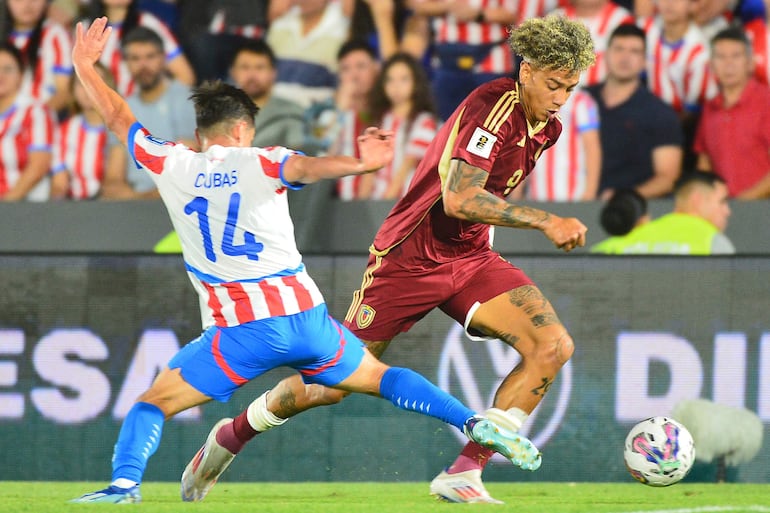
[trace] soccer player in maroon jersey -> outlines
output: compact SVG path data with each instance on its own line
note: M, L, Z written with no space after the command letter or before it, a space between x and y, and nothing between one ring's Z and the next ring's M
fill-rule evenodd
M417 169L407 194L395 205L375 237L361 287L355 294L345 322L379 358L396 335L405 331L436 307L463 325L471 336L498 338L520 352L522 360L501 383L487 417L516 432L548 390L559 371L573 353L573 341L546 298L522 271L509 263L490 247L490 225L541 230L557 247L567 252L585 243L586 228L578 219L560 217L538 209L512 204L505 199L532 170L540 154L555 143L562 129L556 114L578 84L581 73L594 63L593 42L583 24L554 15L525 21L511 32L510 43L514 53L522 58L517 78L500 78L480 86L462 102L440 130ZM234 436L242 442L300 412L316 406L339 402L345 394L318 386L305 385L299 376L292 376L258 398L241 415L253 429L248 431L243 421L221 423L202 448L211 461L227 462L213 469L204 464L188 466L182 481L205 477L215 481L234 456L216 440ZM496 502L483 487L481 472L493 453L477 444L468 444L452 465L433 480L430 493L452 502Z

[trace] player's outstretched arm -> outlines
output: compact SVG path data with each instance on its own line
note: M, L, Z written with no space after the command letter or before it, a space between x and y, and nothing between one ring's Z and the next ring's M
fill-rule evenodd
M74 69L95 107L109 128L119 139L123 144L127 143L129 129L136 119L124 99L106 84L94 67L105 47L112 28L107 26L107 17L102 17L94 20L85 32L81 21L76 25L76 37L72 55Z
M322 179L332 179L344 176L369 173L376 171L392 161L394 152L393 132L370 127L358 139L360 158L341 156L310 157L299 155L293 155L286 160L283 170L283 179L293 183L312 183Z
M526 206L513 204L492 194L484 188L489 174L482 169L471 165L460 159L452 159L442 195L445 213L449 216L473 222L509 227L535 229L541 230L558 248L569 251L578 246L584 246L587 228L576 218L563 218L539 209Z

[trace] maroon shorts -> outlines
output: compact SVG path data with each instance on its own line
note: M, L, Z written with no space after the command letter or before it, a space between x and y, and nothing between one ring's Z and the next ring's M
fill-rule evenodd
M469 256L443 263L424 260L409 251L411 244L406 243L396 247L384 256L370 255L367 268L364 274L361 288L354 293L353 301L345 318L345 325L361 339L367 341L383 341L392 339L399 333L408 331L411 326L435 308L439 308L467 329L472 312L481 304L507 291L533 283L527 275L491 249L477 252Z

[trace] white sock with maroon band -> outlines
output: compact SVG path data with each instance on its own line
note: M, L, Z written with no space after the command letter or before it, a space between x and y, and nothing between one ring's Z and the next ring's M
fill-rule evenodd
M279 418L267 409L266 399L269 389L249 405L246 412L248 421L252 428L258 432L263 432L275 427L280 426L288 420Z

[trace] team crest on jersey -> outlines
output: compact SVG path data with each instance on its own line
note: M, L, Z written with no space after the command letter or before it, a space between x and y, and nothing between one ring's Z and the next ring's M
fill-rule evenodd
M481 128L477 127L474 132L466 148L467 151L483 158L489 158L492 150L497 140L497 137Z
M362 304L359 309L356 318L356 324L359 329L364 329L370 326L375 318L376 312L370 305Z
M151 135L147 135L145 138L149 141L153 143L161 146L170 145L174 145L174 143Z

